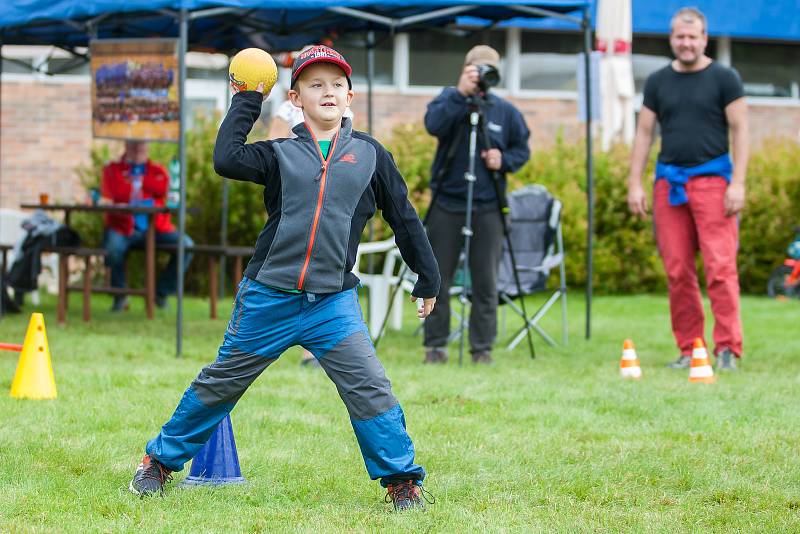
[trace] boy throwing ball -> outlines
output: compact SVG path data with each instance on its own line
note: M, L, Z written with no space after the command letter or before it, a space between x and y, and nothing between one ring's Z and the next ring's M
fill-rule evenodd
M440 282L437 264L421 222L407 199L407 189L390 153L376 140L352 129L351 120L342 118L353 97L350 66L342 55L327 46L314 46L297 57L292 68L292 89L287 93L294 105L303 109L305 122L293 128L297 137L245 144L247 136L260 113L264 88L236 93L217 137L214 153L215 171L224 177L263 184L265 206L269 216L237 293L232 315L216 360L202 370L184 394L171 419L146 446L146 453L130 484L131 491L142 496L162 492L164 484L196 454L253 381L288 348L299 344L311 352L336 386L347 409L370 478L380 480L397 510L420 507L425 470L415 462L415 449L406 431L404 414L374 350L357 298L358 280L352 271L362 230L378 208L392 228L403 259L419 277L411 300L424 299L418 315L423 319L433 310Z

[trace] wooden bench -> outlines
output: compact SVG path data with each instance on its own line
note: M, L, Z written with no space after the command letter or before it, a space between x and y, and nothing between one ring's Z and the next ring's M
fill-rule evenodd
M90 317L91 269L90 259L94 256L105 256L107 252L103 249L95 249L76 247L46 247L41 251L59 254L58 281L59 291L57 313L59 323L64 324L68 302L66 289L83 292L83 315L84 321L89 321ZM68 276L68 260L69 256L85 257L85 268L83 285L67 288ZM8 252L14 248L10 245L0 245L0 253L2 257L2 272L4 277L8 269L7 259Z
M6 275L8 266L7 261L7 255L9 251L13 249L13 246L11 245L0 244L0 254L2 257L2 271L0 271L0 278Z
M107 253L106 249L99 248L77 247L44 247L43 252L54 253L58 255L58 289L57 319L60 324L66 324L66 312L69 304L68 293L72 291L80 291L83 295L83 322L89 322L91 317L90 297L92 292L104 292L114 294L145 294L145 290L133 290L125 288L103 288L93 287L91 283L92 272L91 261L92 257L105 257ZM71 256L83 258L84 262L83 280L81 285L69 286L69 276L68 263Z
M7 274L8 268L7 255L9 251L13 249L13 246L11 245L0 244L0 255L2 258L2 262L0 265L1 270L0 273L0 291L5 292L7 285ZM2 303L0 303L0 311L2 311ZM2 299L4 295L0 295L0 299ZM2 315L0 312L0 318Z
M234 265L233 278L234 288L238 287L243 275L243 258L252 256L255 248L251 247L218 245L198 244L189 247L185 247L184 251L194 254L203 254L208 256L209 295L210 305L210 318L217 319L218 282L218 267L220 258L234 257ZM178 248L178 244L163 244L156 247L158 251L176 252Z
M100 248L78 247L45 247L42 252L54 253L58 255L58 294L57 319L60 324L66 324L66 315L69 305L69 292L82 292L83 320L88 323L91 318L90 302L92 293L101 293L115 295L127 295L146 296L146 289L119 288L111 287L106 276L105 286L92 286L92 258L99 257L105 258L108 254L107 250ZM234 287L238 287L243 275L243 259L252 256L255 248L249 247L214 245L195 245L185 248L186 252L208 255L209 261L208 265L209 281L210 318L217 319L218 285L219 258L234 257L234 270L233 275ZM83 279L81 285L69 285L68 263L71 256L83 258L84 266ZM6 255L13 247L9 245L0 245L0 253L2 257L3 273L6 269ZM173 252L177 251L178 245L158 245L157 251Z

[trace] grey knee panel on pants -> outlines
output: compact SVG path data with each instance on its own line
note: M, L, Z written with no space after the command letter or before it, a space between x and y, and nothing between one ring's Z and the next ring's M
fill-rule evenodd
M385 373L384 368L376 356L374 349L366 334L362 330L349 335L319 359L320 364L336 386L340 396L345 404L352 419L359 420L367 420L386 412L399 403L391 391L391 384Z
M229 357L215 362L203 368L192 384L198 398L205 406L213 406L223 403L236 403L250 385L276 358L268 359L263 356L252 354L245 354L234 349Z

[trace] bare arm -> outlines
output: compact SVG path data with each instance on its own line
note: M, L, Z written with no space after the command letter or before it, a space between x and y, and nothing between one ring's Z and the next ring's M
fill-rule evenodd
M634 214L645 218L648 211L647 199L642 186L642 179L653 138L653 133L657 118L655 112L643 105L640 112L632 153L628 181L628 203L630 211Z
M726 216L734 215L743 209L745 202L745 187L746 175L749 153L748 109L745 98L741 97L726 105L725 112L732 136L733 168L732 179L725 196L725 210Z

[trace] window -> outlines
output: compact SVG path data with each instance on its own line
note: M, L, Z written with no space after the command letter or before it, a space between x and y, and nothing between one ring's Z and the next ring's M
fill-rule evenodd
M355 34L355 36L338 39L331 45L344 56L353 69L351 79L354 84L367 84L367 59L366 36L362 34ZM373 83L389 85L393 83L393 40L391 35L376 32L374 54L374 76Z
M196 79L219 80L227 82L228 78L228 68L220 69L197 67L188 67L187 65L186 74L187 79Z
M497 50L501 57L500 71L501 75L500 87L504 87L503 76L503 58L505 54L505 46L506 32L496 30L464 31L463 35L430 30L422 32L415 32L410 35L409 68L409 81L411 85L438 86L452 86L456 84L463 66L466 53L474 46L481 44L488 45Z
M524 31L521 35L520 82L522 89L533 90L559 90L572 91L576 90L577 54L583 51L583 35L576 32L543 32Z
M649 75L670 63L673 58L667 35L662 37L634 37L632 44L632 66L634 79L635 89L637 93L642 93L646 80Z
M13 73L23 73L28 74L32 72L33 66L33 61L29 58L13 58L5 59L2 59L2 71L4 74Z
M207 98L192 98L187 96L185 100L186 108L185 116L186 120L186 129L189 130L193 128L197 116L202 115L208 118L212 118L215 116L217 103L216 100Z
M756 42L732 41L731 46L732 66L738 71L743 81L746 94L754 96L771 96L800 98L800 46L796 45Z
M87 75L91 74L89 61L82 58L67 58L60 57L56 58L50 58L48 61L48 71L52 74Z

